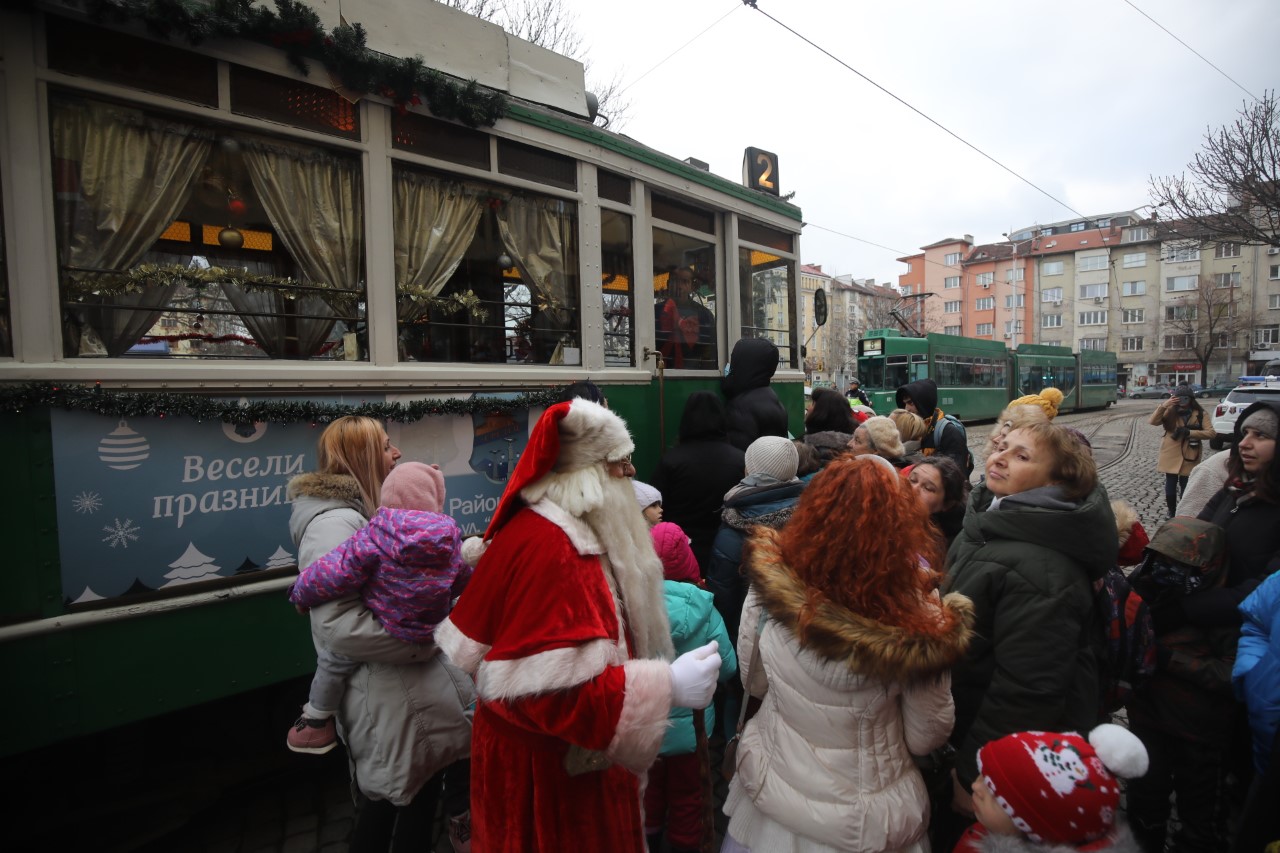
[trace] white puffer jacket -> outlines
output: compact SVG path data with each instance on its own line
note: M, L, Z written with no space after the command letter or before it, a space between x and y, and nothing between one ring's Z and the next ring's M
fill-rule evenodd
M948 596L939 609L939 631L925 636L875 622L829 602L820 607L807 628L803 648L792 631L806 598L804 586L779 558L773 538L757 540L750 569L752 587L743 612L738 650L744 683L753 695L764 695L760 709L745 728L738 750L738 767L724 811L731 815L729 834L756 853L827 853L831 851L927 850L928 795L910 754L924 755L945 743L954 721L948 669L967 646L972 607L964 596ZM761 674L749 671L758 630ZM955 613L952 627L944 629L942 607Z

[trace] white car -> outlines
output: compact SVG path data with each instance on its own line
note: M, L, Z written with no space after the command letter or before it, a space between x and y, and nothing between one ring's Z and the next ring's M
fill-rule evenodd
M1210 447L1216 450L1221 449L1224 445L1234 443L1235 424L1240 413L1254 403L1262 400L1280 402L1280 377L1269 376L1252 378L1231 390L1212 410L1212 425L1217 435L1210 442Z

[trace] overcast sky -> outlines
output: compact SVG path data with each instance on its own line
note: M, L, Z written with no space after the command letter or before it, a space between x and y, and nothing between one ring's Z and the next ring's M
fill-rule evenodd
M1146 13L1256 96L1280 83L1279 0L1132 0L1077 0L1071 4L982 0L965 4L937 0L758 0L759 7L1086 217L1147 204L1149 175L1180 173L1200 147L1206 127L1232 122L1248 94L1133 8ZM781 187L803 210L802 260L834 273L894 282L906 268L895 259L941 238L971 234L979 242L996 241L1012 229L1076 216L739 0L646 0L640 3L564 0L577 17L593 79L620 72L631 107L620 131L671 156L704 159L716 174L740 181L744 147L755 146L778 154ZM663 58L696 36L696 40L664 62Z

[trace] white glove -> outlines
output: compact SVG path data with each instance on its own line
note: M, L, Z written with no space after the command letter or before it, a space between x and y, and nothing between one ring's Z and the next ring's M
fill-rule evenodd
M718 652L718 644L713 641L702 647L683 654L671 664L672 694L672 707L704 708L709 704L714 692L721 664L721 658Z

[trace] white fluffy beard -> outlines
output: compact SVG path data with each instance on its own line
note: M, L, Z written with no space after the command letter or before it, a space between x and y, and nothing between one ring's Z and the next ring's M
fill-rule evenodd
M631 632L636 657L670 660L674 655L662 586L663 572L661 563L655 552L648 525L636 504L630 479L612 477L603 464L566 472L554 472L522 490L521 497L531 504L545 498L588 525L608 554L602 564L612 575L611 587L621 599L619 610Z

